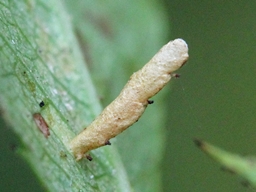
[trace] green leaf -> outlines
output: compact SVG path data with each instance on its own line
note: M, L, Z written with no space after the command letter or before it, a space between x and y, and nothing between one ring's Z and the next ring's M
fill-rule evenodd
M254 157L243 157L239 155L228 152L212 145L204 141L199 140L195 140L195 144L203 151L212 158L216 161L222 165L223 169L228 171L229 172L234 173L240 176L249 184L253 187L256 188L256 158Z
M163 7L153 0L149 1L144 0L127 2L105 1L67 1L52 0L42 1L26 0L15 2L8 0L3 0L0 4L0 56L1 60L0 69L0 93L0 101L4 117L6 121L20 137L24 146L18 148L18 152L30 163L40 180L49 191L128 191L132 188L136 191L161 191L161 161L163 154L166 116L164 108L167 97L167 88L155 98L155 104L149 108L138 123L115 139L112 147L103 147L92 152L93 161L76 162L69 150L68 144L71 139L89 124L102 110L94 87L84 61L85 59L96 84L97 91L103 98L103 105L107 104L116 97L131 74L141 68L167 40L165 38L168 27L165 17ZM33 119L33 113L40 113L49 126L50 135L47 140L38 129ZM73 26L80 44L80 48L72 30ZM40 108L39 103L43 101L46 105ZM121 157L118 155L115 144L117 144ZM82 59L81 49L86 57ZM66 6L69 12L65 11ZM127 170L129 181L126 175ZM120 159L124 162L124 167Z
M129 183L119 157L114 147L103 148L91 153L95 160L91 162L84 160L78 163L70 152L68 146L70 140L93 120L101 110L96 93L81 55L72 30L70 19L61 0L47 1L37 0L17 1L3 0L0 4L0 56L1 60L0 81L1 85L0 90L1 94L0 98L2 111L5 119L20 137L25 147L18 148L18 152L29 162L39 178L49 191L130 191ZM50 135L47 140L38 129L33 119L33 113L40 113L49 126ZM45 106L39 107L40 101L44 101Z

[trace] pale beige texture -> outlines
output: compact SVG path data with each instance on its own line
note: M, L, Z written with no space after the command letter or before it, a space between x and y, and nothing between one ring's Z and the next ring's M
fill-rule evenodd
M171 74L182 66L188 60L188 48L186 42L181 39L176 39L163 46L159 52L140 70L134 73L117 98L103 110L101 114L83 131L71 141L70 146L73 153L77 160L83 158L84 154L91 150L105 145L109 140L125 130L139 119L148 105L148 99L150 98L160 91L163 87L171 78Z

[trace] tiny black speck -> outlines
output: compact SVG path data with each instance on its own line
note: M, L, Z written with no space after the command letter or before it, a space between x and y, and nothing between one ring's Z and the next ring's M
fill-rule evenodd
M85 156L87 157L86 158L90 161L94 160L93 159L89 154Z
M41 101L39 104L40 108L41 108L45 105L44 101Z

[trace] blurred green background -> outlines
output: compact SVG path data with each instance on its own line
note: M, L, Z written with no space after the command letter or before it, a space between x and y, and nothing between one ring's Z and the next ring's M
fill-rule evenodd
M255 128L256 94L255 77L256 71L255 56L255 33L256 29L255 20L256 16L255 11L256 5L256 1L181 1L169 1L165 3L168 7L169 19L172 26L171 37L181 37L186 40L190 48L189 52L190 56L188 64L178 72L183 76L174 85L170 99L172 102L167 105L170 111L168 138L169 143L165 153L164 174L164 181L165 191L248 191L239 184L240 180L229 174L221 172L218 165L194 147L192 143L193 138L201 138L213 143L227 150L242 154L255 154Z
M168 121L164 121L165 126L165 142L164 157L161 163L163 186L164 191L186 192L193 191L198 192L207 191L230 192L251 191L238 183L242 180L237 177L221 171L218 164L214 162L197 149L192 142L193 138L200 138L208 141L227 150L242 154L255 154L255 120L254 113L256 109L256 88L254 84L256 71L255 59L255 37L256 1L182 1L174 0L172 1L161 1L164 7L159 14L165 15L168 23L167 30L162 32L166 37L166 41L179 37L185 39L189 46L189 62L179 71L181 78L173 81L172 87L168 86L171 91L164 97L166 104L164 105ZM8 127L1 123L1 141L0 150L1 154L0 189L7 191L29 191L28 184L31 191L42 189L36 182L35 175L29 172L29 168L17 155L13 154L13 147L19 143ZM125 161L134 161L132 157ZM122 80L116 84L123 84ZM132 132L137 131L133 128Z

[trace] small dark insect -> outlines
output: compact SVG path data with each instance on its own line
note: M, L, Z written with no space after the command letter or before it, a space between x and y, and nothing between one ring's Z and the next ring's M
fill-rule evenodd
M109 140L105 142L105 145L111 145L110 141Z
M153 104L155 102L152 100L148 100L148 104Z
M38 128L43 134L45 137L45 138L49 138L48 137L50 134L48 125L44 119L41 115L40 113L35 113L33 116L35 122Z
M44 105L45 106L44 100L43 102L42 100L39 104L39 105L41 109Z
M182 75L178 74L174 73L176 74L172 74L172 77L176 78L180 78L180 76Z
M94 160L93 159L89 154L85 156L87 157L86 158L90 161Z

